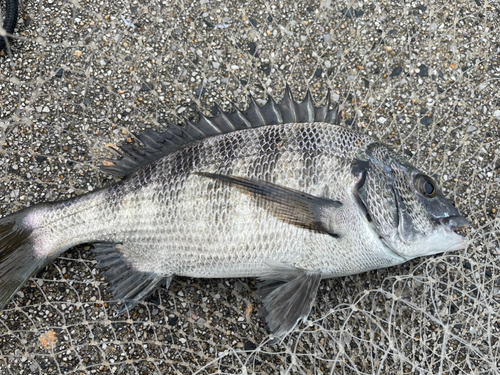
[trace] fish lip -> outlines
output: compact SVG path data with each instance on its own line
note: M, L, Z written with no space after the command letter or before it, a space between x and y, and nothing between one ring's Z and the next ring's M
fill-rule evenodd
M436 231L423 238L423 242L419 242L423 251L416 251L412 250L411 253L402 252L395 246L393 246L391 241L387 238L379 236L379 239L383 244L387 248L393 253L406 261L419 257L432 255L442 253L457 251L466 249L469 242L469 238L454 232L466 228L470 225L468 220L460 216L451 216L444 218L438 219L435 221L441 225L436 228ZM446 246L439 245L444 242Z
M451 216L439 219L439 221L444 228L447 232L456 232L456 231L465 229L470 226L470 224L468 220L461 216Z

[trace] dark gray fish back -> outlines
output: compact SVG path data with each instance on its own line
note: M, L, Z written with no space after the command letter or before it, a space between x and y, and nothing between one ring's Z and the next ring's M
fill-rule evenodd
M125 144L120 146L120 150L113 150L122 158L116 159L107 159L101 169L105 172L120 176L127 176L142 166L146 165L191 143L200 140L223 134L231 133L240 130L287 123L303 123L326 122L338 125L339 117L337 106L330 110L330 91L323 106L315 107L309 90L302 102L298 102L293 99L291 91L287 84L284 96L280 104L276 103L270 95L268 101L261 108L251 97L251 105L242 112L233 102L234 112L225 112L218 107L219 113L215 116L210 118L200 114L198 122L186 121L184 125L169 124L166 131L160 133L152 130L148 130L134 136L145 146L140 148Z

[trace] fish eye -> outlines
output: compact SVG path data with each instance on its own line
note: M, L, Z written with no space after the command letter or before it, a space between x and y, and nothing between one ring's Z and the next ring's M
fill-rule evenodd
M421 194L426 197L432 198L436 195L437 189L436 183L429 177L425 175L417 175L415 179L415 186L419 192Z

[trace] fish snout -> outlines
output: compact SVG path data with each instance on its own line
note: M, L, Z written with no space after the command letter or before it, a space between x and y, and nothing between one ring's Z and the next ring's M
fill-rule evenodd
M452 216L448 217L439 219L440 223L444 226L447 231L452 232L460 230L465 229L470 226L470 224L468 220L461 216Z

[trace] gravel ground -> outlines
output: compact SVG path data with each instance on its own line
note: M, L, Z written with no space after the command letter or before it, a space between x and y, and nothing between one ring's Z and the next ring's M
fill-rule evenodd
M229 111L231 100L246 108L251 93L262 104L269 93L279 100L287 82L298 99L309 89L319 104L330 88L341 109L343 125L378 137L437 178L452 201L471 220L470 245L464 252L414 260L401 266L322 283L310 320L281 343L272 345L259 315L260 303L254 298L255 279L208 280L176 279L169 290L161 288L127 316L115 316L115 307L89 247L74 247L31 279L0 315L0 372L7 374L65 374L278 373L320 374L499 373L499 300L500 204L500 96L500 5L482 1L392 2L346 1L230 2L202 0L193 2L81 1L21 1L19 22L11 52L0 53L0 213L7 214L39 202L59 200L111 185L114 179L98 171L103 157L110 155L109 146L134 141L133 134L147 128L160 129L165 123L194 118L198 110L210 116L216 102Z

